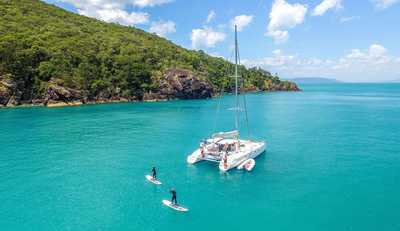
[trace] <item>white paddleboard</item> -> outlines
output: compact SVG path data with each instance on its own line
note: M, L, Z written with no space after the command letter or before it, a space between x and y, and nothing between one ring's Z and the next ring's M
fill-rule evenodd
M185 212L190 211L187 208L177 205L172 204L171 201L167 200L163 200L162 203L167 206L173 209L181 212Z
M158 180L153 178L152 176L148 175L145 176L147 180L153 183L153 184L160 185L162 184L162 182Z

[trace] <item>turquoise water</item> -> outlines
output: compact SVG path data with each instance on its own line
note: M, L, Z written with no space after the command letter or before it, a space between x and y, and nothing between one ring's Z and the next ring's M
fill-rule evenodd
M234 170L226 174L219 173L217 165L209 163L187 166L185 156L197 147L199 140L209 135L215 129L229 129L233 124L232 111L228 110L234 100L230 95L221 99L220 112L216 117L218 99L151 103L117 104L59 108L27 108L0 110L0 231L38 230L72 230L192 230L300 230L400 230L400 84L333 84L329 85L304 85L302 93L276 93L250 94L247 98L252 136L267 140L269 146L265 154L256 159L256 166L251 173ZM161 205L161 200L170 198L168 190L171 186L177 189L179 202L191 210L187 213L177 213ZM159 168L159 178L165 183L160 187L147 183L144 177L154 164Z

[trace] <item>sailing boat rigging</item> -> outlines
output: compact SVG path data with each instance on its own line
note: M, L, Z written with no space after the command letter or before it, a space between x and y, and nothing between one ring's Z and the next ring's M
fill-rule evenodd
M237 27L235 24L235 69L234 73L235 83L235 126L233 131L215 133L209 138L200 143L200 147L187 157L187 162L191 165L203 160L215 162L219 162L219 169L222 171L226 171L239 166L251 159L256 157L264 152L266 148L266 141L257 141L240 139L239 126L239 115L240 111L239 104L239 96L238 98L239 90L238 81L239 77L238 70L238 62L239 58L237 34ZM247 110L246 106L244 110Z

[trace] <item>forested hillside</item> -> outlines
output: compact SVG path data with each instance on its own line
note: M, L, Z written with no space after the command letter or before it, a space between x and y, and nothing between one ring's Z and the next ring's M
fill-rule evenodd
M202 98L209 97L223 89L229 91L232 87L232 80L227 72L233 65L221 58L212 57L201 51L187 50L153 34L138 29L105 22L75 14L37 0L0 0L0 105L14 106L20 104L45 104L63 102L80 102L84 103L129 100L150 100L180 98ZM244 89L251 90L277 91L282 90L299 90L295 84L287 81L282 81L263 70L254 68L250 69L241 66L240 71L244 78Z

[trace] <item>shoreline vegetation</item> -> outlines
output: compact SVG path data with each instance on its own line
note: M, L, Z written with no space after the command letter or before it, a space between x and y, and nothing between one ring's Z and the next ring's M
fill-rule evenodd
M136 103L145 102L149 103L154 102L165 102L169 101L182 100L180 99L159 99L137 100L130 100L122 98L118 100L89 101L89 102L74 101L68 102L61 101L57 102L52 102L45 105L46 104L40 103L22 103L17 105L9 106L5 106L0 104L0 110L2 109L23 108L46 107L50 108L71 107L75 106L94 105L108 104L129 103ZM266 91L261 91L257 90L259 91L247 91L241 94L268 92ZM220 97L222 95L221 94L216 94L209 98L210 99L216 97ZM284 91L268 91L269 93L278 92L286 92ZM230 92L232 93L226 93L222 94L223 95L231 95L234 93ZM288 92L293 92L291 91L285 91ZM198 99L193 99L193 100L197 100ZM298 90L301 91L303 90Z
M221 92L233 92L234 81L229 76L235 65L222 58L210 56L204 52L185 49L165 39L139 29L101 21L72 13L38 0L20 0L18 1L0 1L0 78L0 109L24 105L54 107L101 103L148 101L161 101L179 99L199 99L210 98ZM260 68L247 68L241 64L239 71L243 77L242 92L260 91L301 91L295 83L283 80Z

